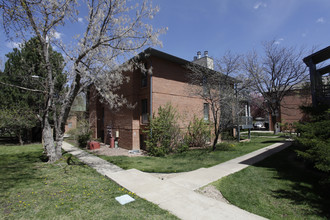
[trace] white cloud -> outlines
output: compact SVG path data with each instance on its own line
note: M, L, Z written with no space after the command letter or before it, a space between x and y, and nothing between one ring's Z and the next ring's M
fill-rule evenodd
M15 48L19 48L21 44L22 43L16 42L15 42L11 41L13 42L8 42L6 43L6 47L7 47L11 49Z
M278 45L281 44L282 41L284 41L284 38L279 38L278 40L273 43Z
M323 17L321 17L317 19L316 22L317 23L324 23L325 21Z
M267 7L267 4L262 2L259 2L255 4L253 8L256 10L260 8L261 7Z
M56 39L60 39L62 35L63 34L56 31L54 33L54 38Z
M82 17L78 17L78 22L83 23L83 18Z

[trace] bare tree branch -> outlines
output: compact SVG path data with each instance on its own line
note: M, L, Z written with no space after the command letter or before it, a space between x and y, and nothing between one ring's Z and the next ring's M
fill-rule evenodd
M28 88L15 85L7 83L1 82L0 80L0 84L7 86L13 87L28 91L42 93L46 94L48 92L40 90L36 89L32 89Z

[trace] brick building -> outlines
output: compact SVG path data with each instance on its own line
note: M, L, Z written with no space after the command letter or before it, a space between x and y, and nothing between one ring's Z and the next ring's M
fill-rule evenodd
M301 85L297 85L285 96L284 96L280 104L281 104L280 109L280 113L278 118L278 122L281 122L282 124L287 123L291 125L295 122L300 122L306 120L306 115L300 110L300 106L308 106L312 104L312 99L310 91L310 87L308 85L300 84ZM273 128L272 123L271 117L269 117L270 123L269 129L271 130ZM280 127L278 129L282 130Z
M152 74L148 74L138 69L131 72L123 73L130 78L129 82L122 85L120 93L124 95L130 103L136 104L135 109L124 108L114 111L110 110L107 106L99 102L97 95L92 88L90 92L89 108L90 122L94 138L100 138L102 142L109 143L110 139L108 128L111 128L113 136L119 135L119 146L128 149L137 149L144 148L144 136L143 131L148 123L149 117L151 113L157 113L158 108L169 102L177 109L179 114L183 117L180 121L182 121L182 127L186 126L193 119L194 115L200 118L208 119L210 114L209 106L200 98L191 92L192 88L188 83L187 75L188 71L185 67L190 61L185 60L152 48L149 48L139 54L140 60L144 64L147 69L152 69ZM207 68L213 69L213 59L209 57L206 50L203 57L199 51L193 62L198 64Z

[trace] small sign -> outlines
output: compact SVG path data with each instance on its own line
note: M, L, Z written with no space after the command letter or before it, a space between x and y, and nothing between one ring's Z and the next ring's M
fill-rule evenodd
M135 201L136 200L127 194L114 198L122 205L124 205L131 202Z

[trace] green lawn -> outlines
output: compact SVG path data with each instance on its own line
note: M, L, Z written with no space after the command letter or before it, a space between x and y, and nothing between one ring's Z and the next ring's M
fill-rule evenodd
M134 168L142 171L149 172L171 173L176 172L182 172L194 170L203 167L209 167L223 162L248 153L272 144L284 140L281 138L254 138L249 142L241 142L231 149L228 150L218 149L214 152L207 149L202 149L192 150L185 152L181 154L175 154L169 155L165 157L138 157L116 156L108 157L110 156L99 156L102 158L124 169L129 169Z
M87 166L80 163L77 159L73 158L69 159L71 155L65 154L60 161L54 164L45 163L41 161L42 148L41 145L28 145L24 146L0 146L0 219L177 219L176 217L161 209L159 207L140 198L106 178ZM137 200L122 207L114 198L124 194L129 194Z
M295 134L291 134L290 136L290 133L282 132L278 132L280 133L275 134L272 132L265 132L251 131L251 137L288 137L295 136ZM246 132L242 133L241 132L241 136L246 137L248 136L248 133Z
M330 190L318 183L323 178L321 174L305 166L302 162L297 159L294 150L294 146L287 149L264 160L237 173L233 174L218 181L213 184L221 191L225 198L233 204L246 210L271 219L279 219L283 218L292 219L330 219Z
M279 133L275 135L274 134L273 132L257 132L251 131L251 136L259 137L260 136L264 136L262 137L267 136L274 136L276 137L282 135L282 133ZM249 134L246 132L243 133L242 131L241 135L243 136L247 136Z

